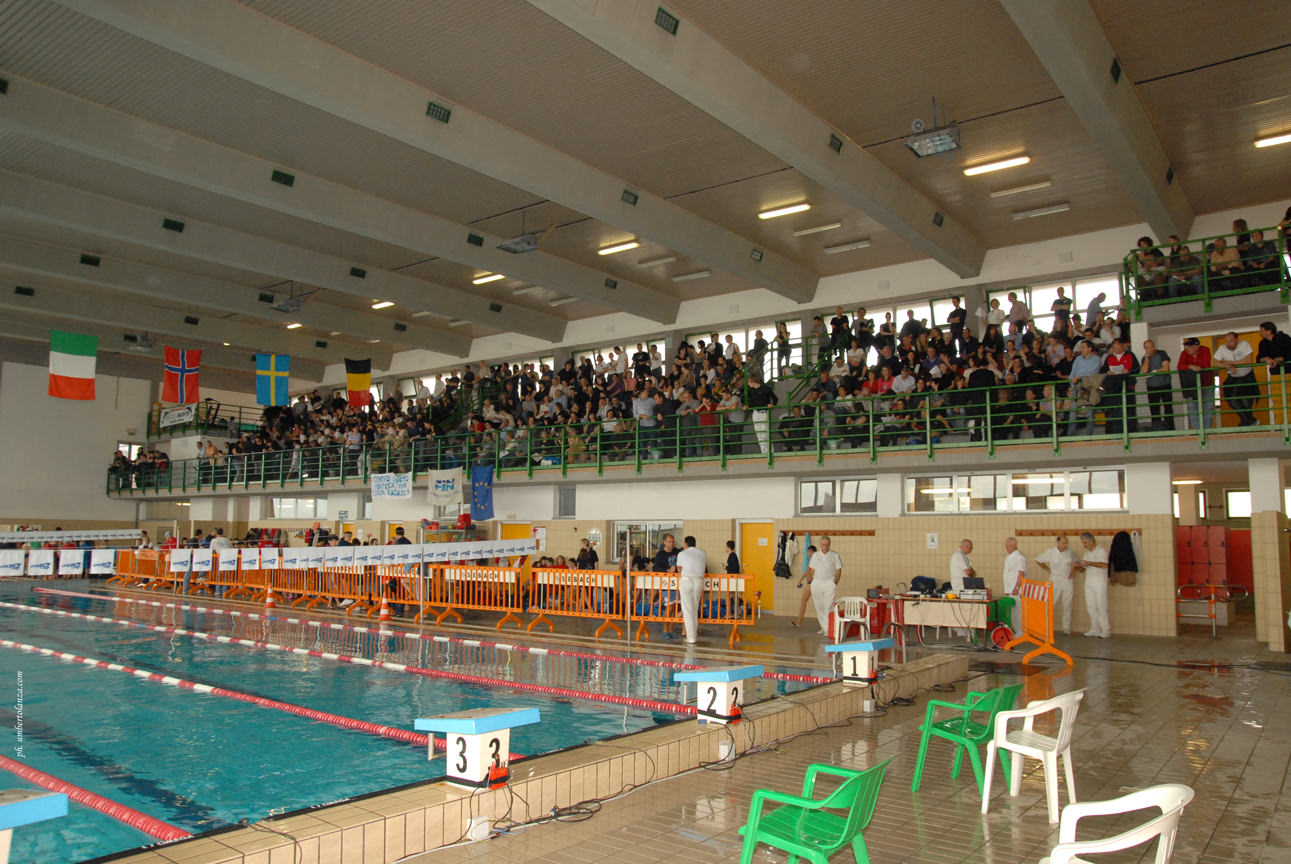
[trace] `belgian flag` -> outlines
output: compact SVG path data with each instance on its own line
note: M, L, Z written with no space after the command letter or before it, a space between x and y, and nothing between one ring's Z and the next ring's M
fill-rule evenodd
M347 385L347 399L350 407L363 407L371 404L371 359L356 360L345 358Z

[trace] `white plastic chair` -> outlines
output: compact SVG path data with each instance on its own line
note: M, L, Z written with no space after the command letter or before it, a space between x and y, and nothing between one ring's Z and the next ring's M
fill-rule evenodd
M1068 805L1062 812L1059 841L1048 857L1041 860L1040 864L1090 864L1080 854L1097 854L1133 848L1147 843L1159 836L1154 864L1168 864L1171 858L1182 811L1195 795L1191 788L1180 784L1164 784L1146 789L1115 799ZM1134 812L1157 807L1161 814L1126 832L1099 840L1075 841L1078 820L1087 816L1110 815Z
M1004 749L1016 755L1011 761L1010 796L1017 796L1020 790L1023 757L1041 759L1044 769L1049 823L1059 823L1059 800L1057 762L1059 756L1063 758L1069 803L1076 802L1076 797L1070 747L1075 718L1086 690L1080 689L1063 694L1051 699L1030 702L1025 708L1001 712L997 715L993 740L988 742L981 808L983 815L988 811L992 779L998 749ZM1060 712L1057 737L1050 737L1034 731L1035 718L1052 712ZM1009 731L1009 722L1022 719L1022 728Z
M836 599L835 638L836 644L841 642L847 630L847 625L852 622L859 623L864 640L869 638L869 618L870 604L866 597L844 597Z

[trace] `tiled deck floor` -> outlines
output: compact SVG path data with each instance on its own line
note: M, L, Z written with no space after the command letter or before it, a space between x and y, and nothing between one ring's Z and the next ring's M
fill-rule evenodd
M972 658L993 669L949 694L920 694L915 707L890 707L884 716L799 737L770 752L748 755L726 771L700 771L649 786L610 803L586 822L537 825L484 843L432 852L411 861L447 864L472 861L645 864L658 861L737 862L742 826L752 792L763 787L798 793L806 764L817 761L861 769L893 755L873 822L865 833L874 864L902 862L1008 864L1039 861L1056 840L1057 830L1047 823L1042 774L1037 763L1028 761L1021 796L1011 800L998 770L990 814L980 816L980 797L967 764L958 780L950 780L951 746L933 741L920 793L911 794L910 783L919 741L918 727L930 697L957 700L966 691L1022 680L1024 700L1079 687L1087 688L1074 745L1077 791L1081 800L1113 798L1130 789L1169 781L1190 784L1198 795L1185 813L1174 860L1180 862L1291 862L1291 791L1286 776L1291 753L1291 666L1284 655L1258 651L1253 641L1248 615L1212 642L1208 630L1189 626L1178 640L1118 637L1108 641L1064 636L1060 644L1079 658L1069 675L1062 666L1019 667L1017 657L985 653ZM786 856L760 846L754 860L783 862ZM784 652L791 645L788 632L778 646ZM1094 829L1111 831L1110 819ZM836 860L852 861L850 851Z

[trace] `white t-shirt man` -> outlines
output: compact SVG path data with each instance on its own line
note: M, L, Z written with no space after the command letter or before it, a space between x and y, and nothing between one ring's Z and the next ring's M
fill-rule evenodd
M968 570L972 569L968 556L962 549L956 549L950 560L949 580L953 591L957 593L964 591L964 579Z
M1228 372L1228 378L1245 378L1253 374L1253 367L1239 365L1250 363L1253 350L1249 343L1239 339L1234 348L1230 348L1225 344L1215 349L1212 356L1215 362L1239 364L1238 368L1235 368Z
M835 601L837 590L837 583L841 575L842 564L841 557L835 550L819 550L812 555L808 565L810 573L812 598L817 614L821 635L828 635L829 615Z
M1072 571L1078 554L1069 546L1064 550L1055 545L1044 552L1035 559L1035 563L1047 566L1053 589L1054 604L1064 633L1069 634L1070 629L1073 589Z
M1027 575L1027 558L1019 549L1015 549L1007 554L1004 563L1003 575L1004 589L1005 593L1011 595L1015 594L1020 577Z
M707 556L703 550L695 546L688 545L676 554L676 566L680 575L678 584L686 644L693 644L697 641L698 611L702 595L704 578L707 568Z

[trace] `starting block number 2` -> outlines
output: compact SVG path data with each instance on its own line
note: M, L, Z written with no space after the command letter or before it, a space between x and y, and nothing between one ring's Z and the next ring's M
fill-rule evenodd
M741 704L741 689L739 683L730 684L729 689L725 684L709 683L704 688L704 694L701 700L702 704L699 711L700 716L712 722L727 723L740 717L739 709Z

